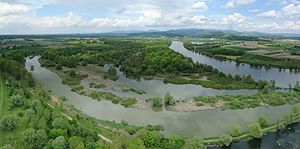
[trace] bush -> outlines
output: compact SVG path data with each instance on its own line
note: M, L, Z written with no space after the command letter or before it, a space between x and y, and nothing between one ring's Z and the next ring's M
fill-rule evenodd
M31 149L36 149L43 148L46 144L48 142L48 138L46 132L43 130L38 130L31 128L30 128L26 130L22 133L22 140L24 144L25 147L26 145L26 148Z
M259 118L259 125L263 128L268 127L269 123L268 125L268 121L266 117L263 116Z
M137 99L133 98L128 98L121 100L121 105L125 106L123 107L128 107L136 103L137 101Z
M223 135L220 137L220 141L222 145L229 146L230 145L232 141L232 137L228 135Z
M261 138L262 136L262 131L260 125L256 122L249 125L249 130L248 130L251 136L255 138Z
M162 105L162 98L160 97L156 97L149 99L152 100L153 104L152 102L153 107L161 107Z
M0 128L5 131L14 131L12 130L16 129L17 125L17 118L13 115L6 115L2 117L0 121Z
M52 147L55 149L66 149L67 148L67 144L64 137L62 136L60 136L58 137L52 141Z
M237 137L240 136L241 132L241 127L237 125L231 125L230 128L231 132L231 136L233 137Z
M172 96L171 95L169 92L167 92L164 98L165 103L167 106L170 105L174 105L175 103L174 97Z
M56 66L56 70L62 70L62 65L58 64Z
M24 105L24 101L22 97L18 95L14 95L10 97L11 103L10 107L11 106L13 108L15 108L20 107Z

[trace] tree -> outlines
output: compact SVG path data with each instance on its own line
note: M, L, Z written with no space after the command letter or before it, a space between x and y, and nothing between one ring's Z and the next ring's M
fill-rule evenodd
M69 138L68 142L69 146L69 149L84 149L85 147L83 142L80 137L75 136L71 136L73 137Z
M268 119L264 116L262 116L258 119L260 120L258 121L260 126L263 128L267 127L269 124L268 123Z
M220 141L222 145L229 146L232 141L232 137L228 135L223 135L220 137Z
M31 128L30 128L26 130L21 134L22 141L27 148L32 149L41 149L46 145L48 141L48 137L45 131L43 130L38 130Z
M155 97L153 98L152 99L154 108L155 107L161 107L162 105L162 101L161 97Z
M55 118L52 122L52 127L54 128L61 129L65 129L67 124L68 123L64 120L66 119L60 118Z
M116 70L114 66L115 65L110 65L108 69L107 73L105 77L110 79L111 80L115 81L116 80L118 79L117 71Z
M53 128L55 129L51 129L49 133L49 138L54 139L60 136L67 136L67 130L59 129Z
M183 148L183 147L185 143L185 141L182 137L176 135L172 136L173 137L167 139L164 145L165 148L168 149L179 149Z
M204 144L203 143L203 139L199 137L195 137L187 141L184 147L184 149L204 149L206 148Z
M67 148L67 144L64 137L62 136L60 136L56 138L52 141L52 147L55 149L66 149Z
M262 131L260 125L256 122L253 123L249 125L249 130L248 130L251 136L255 138L261 138L262 136Z
M16 129L17 125L17 118L13 115L5 115L1 118L0 123L0 128L5 131L14 131L12 130Z
M138 133L138 137L144 142L143 144L148 148L153 148L158 147L160 146L160 142L162 138L162 137L159 133L158 131L150 131L142 129Z
M175 103L174 97L172 96L171 95L169 92L167 92L164 98L165 104L168 105L174 105Z
M16 108L24 105L24 101L22 97L23 96L16 95L14 95L10 97L11 103L11 105L9 105L13 108Z
M58 70L62 70L62 65L58 64L56 66L57 71Z
M241 127L237 125L231 125L230 128L231 132L231 136L234 137L236 137L240 135L241 133Z
M122 134L118 137L117 137L112 146L112 148L121 149L146 149L146 148L142 140L141 139L132 137L125 134Z

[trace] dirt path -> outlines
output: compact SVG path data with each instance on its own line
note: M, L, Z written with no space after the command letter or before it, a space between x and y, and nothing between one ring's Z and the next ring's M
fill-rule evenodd
M98 132L98 136L103 140L109 143L112 143L112 140L106 137L99 133ZM71 117L66 114L62 112L59 112L69 120L72 120L72 117ZM49 107L50 107L54 109L55 107L49 103L47 103Z

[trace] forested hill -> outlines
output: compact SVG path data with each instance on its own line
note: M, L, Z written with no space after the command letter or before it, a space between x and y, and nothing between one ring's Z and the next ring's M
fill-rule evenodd
M169 37L188 37L209 38L216 38L223 39L236 40L255 41L260 39L261 38L283 39L287 38L294 39L300 39L300 35L294 34L275 34L256 32L240 32L233 30L223 30L203 29L176 29L178 30L159 31L155 31L141 32L126 34L129 36L137 36L158 37L164 36Z
M157 30L141 31L137 30L131 31L117 31L101 33L89 33L67 34L55 34L41 35L43 34L37 35L0 35L0 39L9 39L22 38L30 40L31 39L43 39L47 38L50 39L54 39L58 37L88 37L93 38L118 36L123 37L127 36L132 37L140 36L151 37L163 37L161 36L170 37L186 37L209 38L215 38L222 39L237 40L254 41L262 38L275 39L300 39L300 34L277 33L273 33L251 32L241 32L233 30L226 30L204 29L175 29L173 30L161 31Z

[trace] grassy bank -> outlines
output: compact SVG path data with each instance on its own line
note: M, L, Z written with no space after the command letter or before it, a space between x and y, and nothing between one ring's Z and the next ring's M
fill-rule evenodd
M261 124L257 123L254 124L259 124L256 131L258 132L255 132L250 129L251 125L249 125L249 128L247 132L239 134L240 135L234 136L231 134L222 135L227 137L227 139L224 139L224 137L220 137L204 138L203 140L203 144L207 146L228 146L232 143L243 141L247 141L247 140L260 138L264 136L264 135L268 133L275 132L286 127L287 126L300 121L299 109L294 107L292 107L291 112L285 115L283 119L279 120L274 124L269 125L265 126L261 126ZM252 123L253 126L254 123Z

